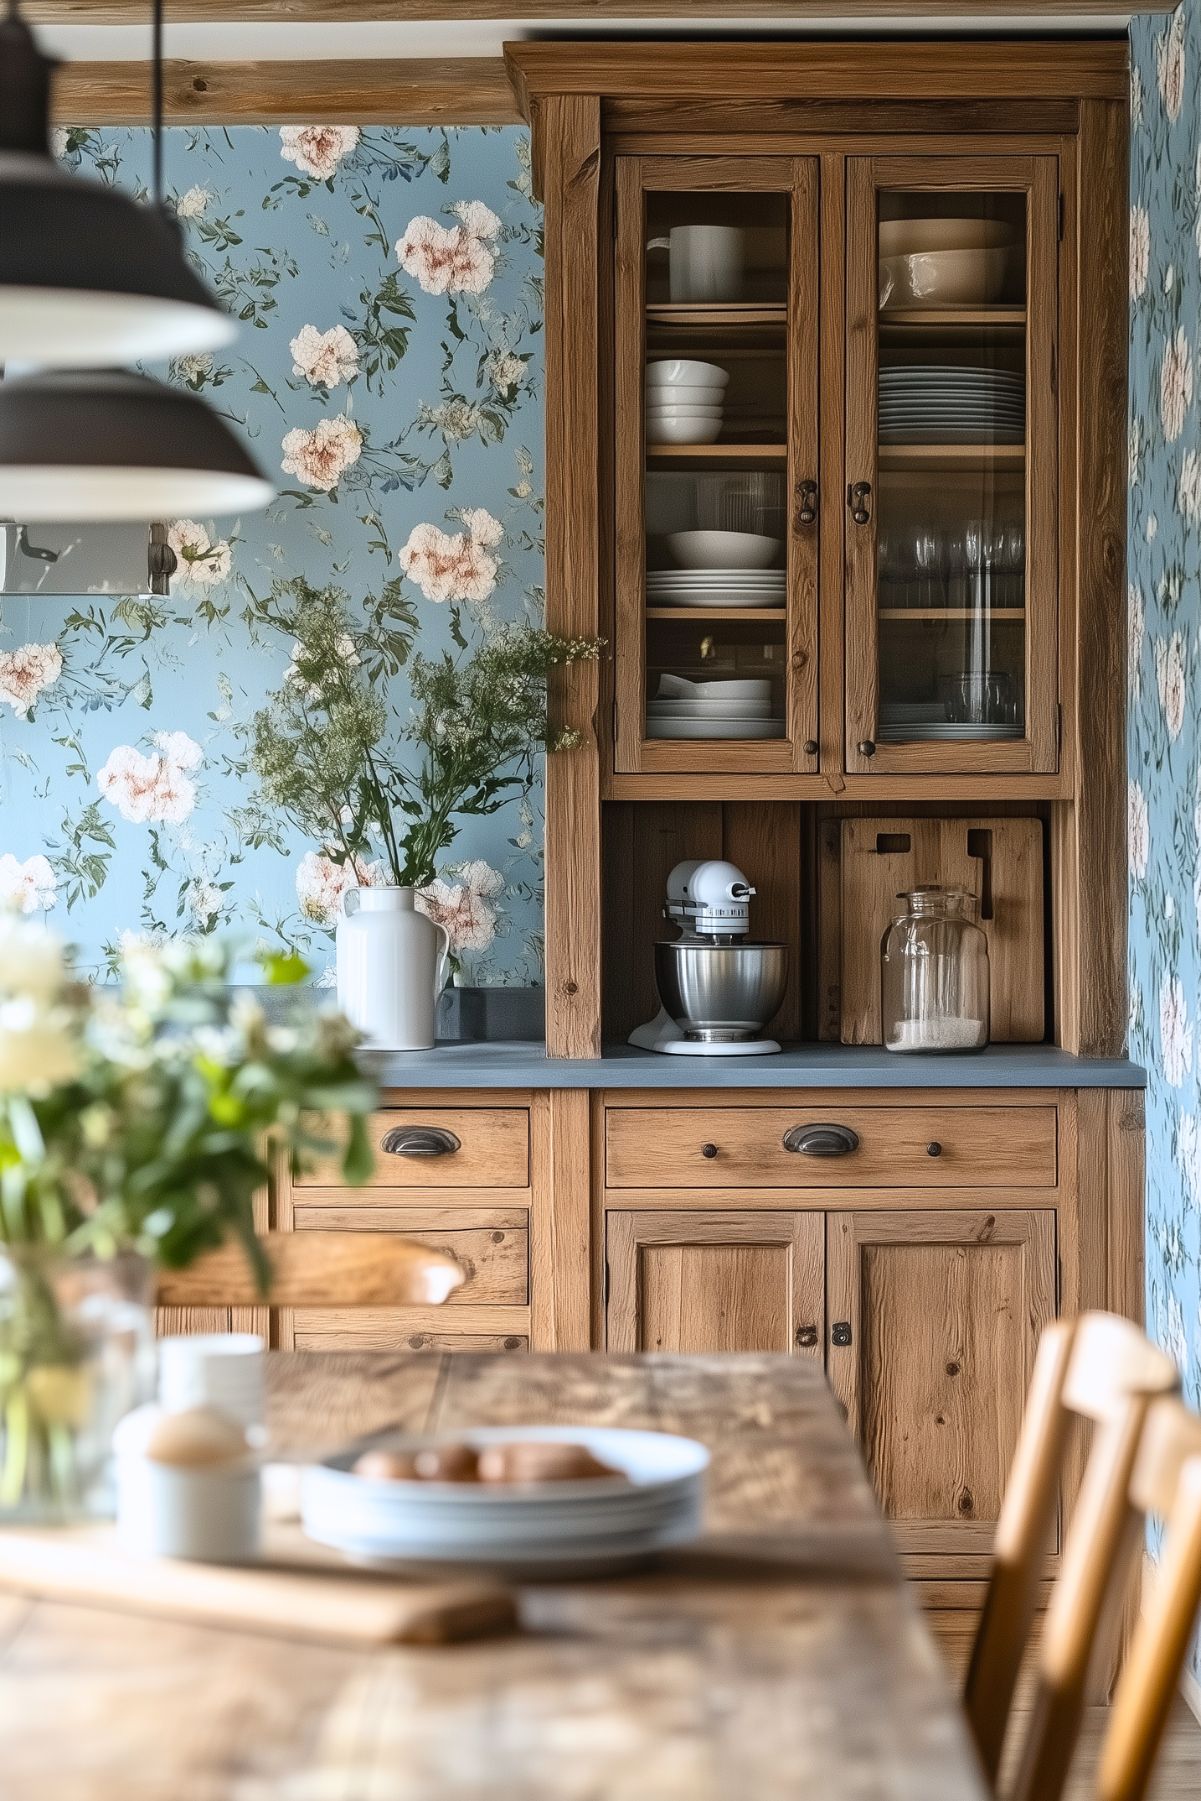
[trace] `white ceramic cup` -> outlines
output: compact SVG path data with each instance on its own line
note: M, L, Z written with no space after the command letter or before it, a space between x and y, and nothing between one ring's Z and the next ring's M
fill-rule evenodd
M248 1563L258 1558L261 1539L261 1485L259 1468L192 1468L161 1464L142 1456L120 1455L116 1458L118 1535L124 1547L140 1555L221 1563Z
M262 1426L264 1418L265 1341L259 1336L246 1333L217 1333L166 1337L159 1342L159 1394L161 1406L170 1413L201 1406L217 1408L248 1430Z
M739 227L711 224L674 226L666 236L650 239L647 250L667 249L669 259L669 294L672 302L734 302L742 297L744 250L743 232Z

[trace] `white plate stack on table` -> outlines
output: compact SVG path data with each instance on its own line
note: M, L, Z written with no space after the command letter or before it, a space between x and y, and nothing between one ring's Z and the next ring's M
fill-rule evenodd
M697 1441L669 1434L614 1428L570 1427L509 1427L466 1430L458 1435L376 1441L372 1448L404 1458L440 1448L484 1453L496 1447L568 1446L582 1448L607 1469L603 1474L582 1480L516 1481L391 1479L354 1472L362 1448L337 1455L305 1471L302 1487L301 1519L307 1536L360 1561L385 1564L454 1563L518 1573L545 1574L618 1567L667 1548L691 1543L701 1534L708 1451Z
M729 373L717 365L689 359L673 359L649 363L646 368L646 434L649 444L684 445L714 443L720 434Z
M680 568L648 571L646 581L647 603L651 606L743 609L784 607L786 595L786 570L767 566L776 561L783 546L778 538L760 533L717 530L692 530L668 534L667 548Z
M657 694L647 703L647 736L652 739L770 739L784 736L784 720L773 712L770 681L766 678L718 679L695 682L675 674L662 674Z
M901 218L881 221L879 229L880 273L880 308L889 311L957 306L989 305L997 302L1003 294L1016 246L1016 228L1004 220L966 217Z
M988 367L915 365L882 368L879 379L879 435L882 443L974 443L1021 444L1025 431L1024 377L1017 373Z

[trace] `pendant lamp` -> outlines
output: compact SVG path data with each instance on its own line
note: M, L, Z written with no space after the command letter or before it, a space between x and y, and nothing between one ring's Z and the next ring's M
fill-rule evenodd
M236 326L186 261L178 223L161 202L157 121L155 200L149 205L110 185L64 171L50 154L50 86L56 64L42 53L17 10L17 0L8 0L7 14L0 22L0 363L15 361L48 366L110 366L220 347L234 340ZM156 96L162 80L156 21Z
M0 380L0 517L26 522L152 521L181 516L221 517L260 509L273 497L273 489L229 425L195 393L117 368L78 368L94 350L82 325L71 339L70 355L40 356L48 366L26 377ZM185 264L177 228L161 206L162 110L162 0L154 0L154 209L127 200L135 248L147 218L166 247L163 260L169 274L150 295L134 293L136 303L160 308L167 293L177 308L234 327ZM17 354L5 341L6 197L0 152L0 354ZM48 77L43 73L39 95L21 90L44 135ZM97 291L87 288L44 291L88 309L97 303ZM162 340L141 338L128 349L139 357L161 354ZM66 269L74 263L74 245L69 241L56 251ZM129 261L126 245L116 244L112 269ZM69 310L65 301L55 315L62 330ZM144 267L145 284L152 285L149 254ZM123 214L108 215L114 231ZM53 229L64 229L60 213ZM216 342L211 336L188 343ZM15 17L10 0L9 29ZM102 196L113 192L96 184Z

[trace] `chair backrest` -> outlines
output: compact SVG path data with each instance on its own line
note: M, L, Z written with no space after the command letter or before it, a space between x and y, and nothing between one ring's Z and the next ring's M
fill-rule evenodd
M1131 1499L1139 1518L1154 1514L1167 1522L1158 1567L1116 1689L1094 1788L1098 1801L1143 1801L1201 1604L1201 1420L1176 1399L1157 1403L1149 1413L1132 1478Z
M1102 1631L1112 1580L1135 1553L1134 1536L1127 1493L1146 1411L1157 1398L1175 1393L1180 1381L1171 1360L1128 1320L1104 1313L1089 1313L1048 1326L1041 1337L1021 1431L999 1518L988 1590L965 1684L965 1707L987 1779L996 1786L1017 1680L1033 1624L1044 1559L1056 1513L1070 1432L1078 1419L1093 1425L1093 1439L1047 1622L1035 1710L1027 1728L1016 1794L1028 1794L1049 1801L1057 1787L1031 1788L1032 1772L1053 1785L1050 1765L1059 1755L1065 1776L1078 1731L1091 1653ZM1070 1603L1060 1600L1070 1578Z
M270 1287L265 1295L259 1291L242 1245L233 1242L203 1256L185 1270L159 1272L156 1299L164 1306L251 1306L263 1304L317 1308L325 1307L437 1305L467 1279L461 1265L448 1255L395 1234L353 1231L270 1233L260 1236L270 1267Z

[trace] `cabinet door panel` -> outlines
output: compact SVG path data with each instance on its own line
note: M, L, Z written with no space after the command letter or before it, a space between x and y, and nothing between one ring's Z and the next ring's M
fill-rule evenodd
M988 1553L1017 1436L1039 1331L1055 1314L1055 1216L1049 1209L958 1213L901 1212L828 1216L829 1371L832 1387L845 1406L885 1511L906 1551Z
M1056 387L1058 308L1058 161L1053 155L850 158L847 193L847 445L846 767L857 774L1052 772L1057 768L1058 430Z
M611 1212L607 1219L608 1300L607 1339L609 1350L695 1353L800 1351L820 1358L824 1327L823 1224L820 1213L659 1213Z

